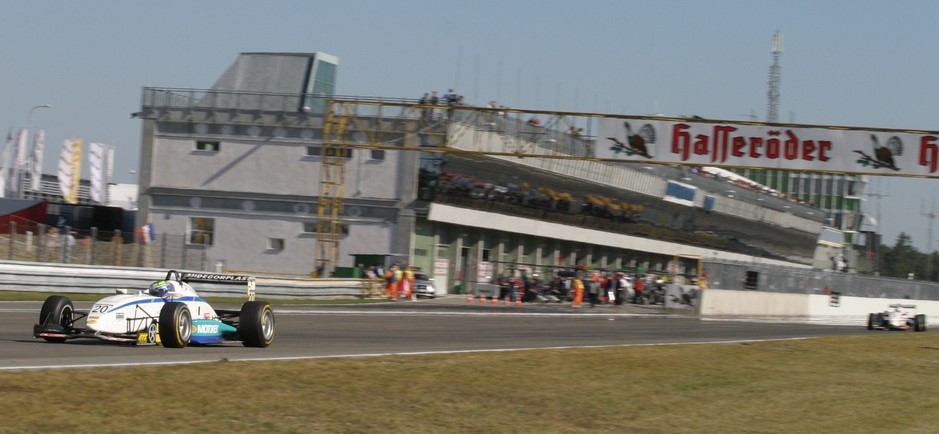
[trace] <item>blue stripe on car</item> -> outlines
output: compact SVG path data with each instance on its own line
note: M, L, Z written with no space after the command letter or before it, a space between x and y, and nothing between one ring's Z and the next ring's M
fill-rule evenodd
M168 301L162 298L155 297L151 299L137 300L118 306L108 310L110 311L114 311L133 306L146 304L157 303L163 304ZM171 299L170 301L187 302L206 302L203 298L196 296L185 296Z

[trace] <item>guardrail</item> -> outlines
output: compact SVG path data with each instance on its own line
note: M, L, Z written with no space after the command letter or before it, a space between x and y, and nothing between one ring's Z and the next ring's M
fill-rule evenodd
M16 261L0 261L0 291L25 291L59 293L92 293L110 294L119 289L134 291L147 288L152 282L166 278L167 269L40 263ZM310 279L256 276L256 295L258 299L300 299L361 297L363 293L363 281L359 279ZM192 286L202 296L247 297L247 286L210 283L199 283ZM177 270L183 272L202 272L198 270Z

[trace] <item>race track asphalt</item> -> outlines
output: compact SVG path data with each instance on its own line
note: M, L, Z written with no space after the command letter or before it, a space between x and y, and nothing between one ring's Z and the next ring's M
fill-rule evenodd
M274 305L276 320L275 343L267 348L246 348L237 343L214 346L169 349L158 346L122 346L95 340L75 340L62 344L52 344L32 337L32 326L37 320L41 302L0 302L0 370L192 363L223 360L258 360L475 351L496 351L550 348L725 342L771 339L786 339L871 333L860 327L750 321L703 320L691 315L667 314L658 306L605 306L573 308L567 305L525 304L521 306L468 303L461 296L448 296L441 299L346 305ZM75 303L78 309L90 307L90 303Z

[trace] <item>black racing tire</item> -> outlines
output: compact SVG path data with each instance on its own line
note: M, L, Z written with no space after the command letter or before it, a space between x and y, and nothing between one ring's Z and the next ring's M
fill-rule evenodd
M926 315L922 314L918 314L914 316L915 327L915 331L919 332L926 331Z
M250 301L243 304L239 316L239 332L243 345L247 347L257 347L261 348L268 347L273 342L275 334L275 320L272 308L269 303L261 301Z
M167 348L182 348L188 345L190 341L192 333L193 322L191 314L186 304L181 302L166 302L160 311L159 324L159 330L160 340L163 346Z
M39 321L39 325L59 325L66 329L72 328L74 307L72 302L68 297L56 295L54 295L47 298L41 307ZM57 338L43 337L47 342L58 343L66 342L66 338Z
M868 330L873 330L876 323L877 318L877 314L873 313L870 313L868 318L867 327Z

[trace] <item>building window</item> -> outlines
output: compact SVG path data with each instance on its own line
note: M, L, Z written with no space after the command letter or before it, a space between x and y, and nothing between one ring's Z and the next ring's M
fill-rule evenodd
M318 234L317 227L317 222L302 222L302 233L307 234ZM340 231L342 236L347 236L349 233L349 227L345 224L340 224Z
M415 248L414 251L414 255L417 256L428 256L428 251L427 249L419 248Z
M213 152L218 152L220 149L220 142L216 141L208 141L200 140L196 142L196 151Z
M283 251L285 247L285 240L281 238L268 238L268 250L273 251Z
M214 233L214 225L215 219L211 218L195 217L190 217L189 226L187 232L187 236L188 244L195 245L204 245L208 246L213 245Z
M310 156L319 157L324 156L324 146L306 146L306 156ZM352 156L352 148L332 148L327 148L331 151L328 152L335 152L335 150L338 150L341 156L349 160ZM333 156L331 155L327 154L327 156Z
M373 160L382 160L382 162L385 158L385 150L381 149L371 149L370 152L370 159Z

